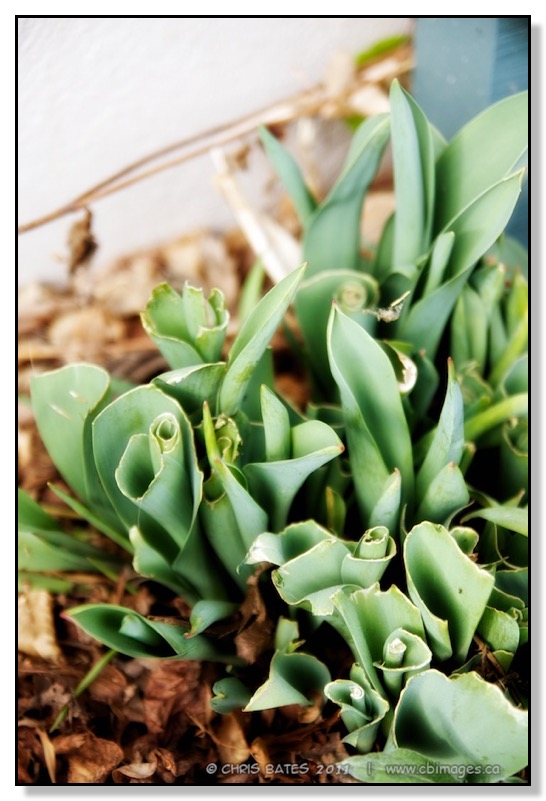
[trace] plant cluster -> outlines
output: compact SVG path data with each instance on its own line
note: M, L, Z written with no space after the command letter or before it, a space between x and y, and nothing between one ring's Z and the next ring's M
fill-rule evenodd
M41 439L73 495L55 490L77 514L120 546L114 556L66 532L26 495L20 497L20 578L57 591L65 580L50 573L93 568L113 575L129 560L135 572L184 598L191 608L190 622L150 618L119 606L92 603L69 610L72 621L106 646L128 656L224 662L226 674L214 687L213 708L220 713L241 709L248 713L295 704L320 711L327 702L338 706L351 755L343 765L360 782L513 783L527 764L527 701L523 688L507 681L514 664L525 663L527 635L527 290L525 254L504 232L520 193L527 142L526 94L513 95L484 111L447 143L399 83L392 83L390 114L366 119L356 131L343 170L328 196L320 204L308 189L292 156L265 128L262 143L293 202L302 224L303 263L261 298L246 298L247 314L225 356L228 317L221 291L205 292L188 284L181 295L165 284L155 288L141 321L171 368L143 386L122 387L100 367L79 363L33 377L32 404ZM271 339L293 303L298 329L287 333L310 378L311 396L304 410L277 393ZM390 140L397 207L376 246L361 243L361 206ZM261 673L234 648L234 624L250 587L268 597L275 632L259 654ZM354 664L343 676L335 675L316 644L318 630L345 644ZM416 770L393 777L390 768L403 763ZM492 677L482 670L485 653L497 671Z

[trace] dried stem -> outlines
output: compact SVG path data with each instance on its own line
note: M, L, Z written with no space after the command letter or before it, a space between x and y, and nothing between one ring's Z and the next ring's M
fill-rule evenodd
M258 126L286 123L298 118L318 114L329 117L339 114L337 107L340 101L328 96L325 87L321 84L274 105L259 110L230 123L217 126L164 147L128 165L84 192L61 207L18 227L19 234L30 231L54 220L85 208L91 203L168 169L177 166L194 157L205 154L214 147L219 147L256 130ZM358 72L356 89L400 76L409 72L414 64L410 56L400 60L391 57L383 62L373 64ZM185 151L178 156L148 169L142 170L147 164L180 150Z

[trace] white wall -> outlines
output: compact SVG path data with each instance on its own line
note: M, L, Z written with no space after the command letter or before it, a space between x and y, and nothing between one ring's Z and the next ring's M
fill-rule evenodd
M19 162L18 167L19 225L46 214L129 163L167 144L239 117L321 81L331 57L341 50L356 53L384 36L411 32L411 18L339 17L244 17L156 18L72 17L50 18L29 17L19 20ZM200 226L224 228L233 225L232 213L212 183L213 169L209 156L203 156L93 204L94 228L100 247L95 260L96 267L135 249L155 245ZM67 270L59 260L66 252L65 242L69 225L77 218L69 216L19 236L19 284L36 279L63 281Z

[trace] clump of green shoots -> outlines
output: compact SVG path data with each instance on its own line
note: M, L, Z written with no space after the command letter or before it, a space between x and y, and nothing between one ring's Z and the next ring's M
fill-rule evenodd
M125 560L141 576L182 596L193 609L187 625L144 617L125 607L91 603L70 610L71 620L110 649L134 657L209 660L225 663L226 676L215 685L212 707L220 713L241 709L247 713L290 705L338 705L348 750L345 768L362 783L493 783L514 781L527 764L527 714L524 700L483 678L476 642L483 642L504 674L527 641L527 283L521 254L504 233L518 197L527 142L526 94L514 95L484 111L447 143L398 83L392 83L390 114L367 119L356 131L340 178L321 204L311 194L294 159L265 128L261 139L301 219L304 261L254 305L226 354L227 313L219 289L208 295L187 284L181 296L167 285L158 286L142 315L143 326L172 368L147 384L119 393L103 368L81 363L33 377L32 402L38 429L50 455L73 494L55 490L79 516L117 543L119 557L71 538L27 496L21 498L20 531L22 579L47 586L48 572L92 569L115 572ZM230 636L215 636L215 623L237 617L250 583L273 588L277 596L269 668L260 685ZM300 353L311 380L312 396L301 410L277 393L270 340L293 303L301 336ZM360 221L363 201L389 141L392 145L396 208L378 244L362 252ZM318 626L345 642L355 661L347 676L338 677L309 644ZM413 765L409 773L392 775L393 765Z

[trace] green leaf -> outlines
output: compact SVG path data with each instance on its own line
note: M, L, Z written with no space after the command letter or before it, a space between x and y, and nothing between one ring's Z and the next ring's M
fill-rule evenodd
M309 520L291 524L278 534L266 532L255 539L250 548L245 561L249 564L269 563L275 565L282 565L300 556L326 540L332 541L336 538L314 520Z
M190 619L191 629L187 636L192 637L205 631L212 625L217 622L232 616L239 608L239 604L233 603L228 601L202 600L196 603L192 609Z
M252 712L295 704L306 707L316 702L316 693L322 695L324 686L331 680L330 672L325 665L313 656L303 653L285 653L277 650L271 661L269 676L267 680L254 694L243 710L247 712Z
M236 412L240 405L253 372L292 300L305 270L305 265L291 273L272 289L258 304L243 324L231 347L227 364L227 372L220 391L219 408L224 414L231 415Z
M436 670L428 670L410 679L395 711L393 725L393 743L400 748L410 748L445 765L456 765L467 783L489 784L496 783L526 768L528 755L527 712L514 707L499 688L485 681L474 672L449 678Z
M230 314L224 309L224 298L219 290L213 288L207 300L202 289L194 288L187 281L181 296L166 283L161 284L154 288L151 298L141 316L141 322L146 332L158 347L166 360L173 369L195 366L204 363L218 362L220 357L226 334Z
M526 392L513 395L498 402L483 411L473 415L465 421L465 440L476 441L486 433L499 426L511 418L520 417L526 417L528 412L528 394Z
M203 476L198 467L191 426L184 415L166 412L155 417L146 433L133 434L129 440L115 472L115 478L120 491L134 503L137 508L149 515L167 531L180 549L184 547L196 518L202 494Z
M414 527L407 536L404 545L404 558L409 596L421 612L431 646L436 656L442 661L452 656L460 663L465 659L475 631L482 616L494 584L493 576L481 568L462 552L456 542L442 526L424 522Z
M493 186L475 200L458 215L444 232L454 232L454 243L450 258L448 279L439 287L414 305L400 327L397 334L399 338L412 343L416 348L425 349L430 358L434 356L444 329L453 308L477 261L503 231L511 215L520 191L521 175L519 173Z
M425 520L436 523L448 524L455 513L467 506L470 497L464 477L460 469L455 463L451 462L442 469L431 482L427 489L417 510L416 520Z
M432 442L417 475L416 482L416 498L421 501L430 485L442 469L450 463L459 464L462 456L464 444L464 414L462 393L455 374L453 363L449 359L448 364L448 381L445 399Z
M248 480L251 493L268 512L272 528L278 531L285 526L292 502L297 492L309 475L341 453L344 447L334 431L327 425L319 421L307 421L291 429L291 458L278 461L247 464L242 471Z
M119 531L119 521L113 511L99 480L93 458L91 435L92 421L109 401L109 377L107 372L101 368L85 364L74 364L31 377L31 391L34 415L40 435L52 460L68 485L112 527Z
M478 633L493 651L502 650L515 654L518 647L520 638L518 622L515 615L488 606L484 611L477 630Z
M85 520L120 546L130 553L132 553L132 547L130 541L125 533L121 534L105 522L103 516L95 513L89 509L83 504L59 488L50 483L49 487L55 495L56 495L83 520Z
M453 249L455 236L453 232L449 232L441 233L435 240L432 247L431 254L426 270L426 281L423 293L423 297L429 295L441 285Z
M397 698L406 682L411 676L428 668L432 658L432 654L422 637L407 631L401 627L392 631L387 638L383 647L383 656L381 660L377 660L373 665L381 672L384 684L391 698Z
M237 709L241 709L246 706L252 695L249 689L236 677L227 677L215 683L212 688L213 696L209 702L212 709L216 712L222 714L228 714Z
M528 535L528 527L529 513L527 508L519 508L514 506L504 505L496 505L486 508L484 508L466 515L463 522L473 519L480 518L491 522L498 526L514 531L527 537Z
M462 784L461 770L454 766L454 770L429 756L424 756L408 748L398 748L394 750L369 753L365 756L350 756L339 763L341 769L346 769L349 774L359 781L365 784L396 785L401 784Z
M438 189L435 226L437 231L442 229L477 197L504 178L517 168L528 148L528 136L527 91L506 98L489 107L463 127L447 146L437 163L436 178ZM489 145L494 142L494 147Z
M208 403L214 415L216 411L216 403L218 391L226 371L226 365L222 362L213 364L201 364L170 371L158 376L151 382L163 392L176 400L189 416L200 412L204 402Z
M301 222L305 226L316 208L317 203L305 183L301 171L295 160L279 140L270 133L265 126L260 126L259 135L264 149L293 203Z
M389 136L389 119L387 115L378 115L368 119L359 127L352 140L351 147L341 174L328 196L311 217L304 231L303 246L304 259L309 263L309 277L325 270L340 269L358 269L360 258L360 220L362 206L365 194L377 171Z
M389 710L389 703L371 687L363 670L358 664L354 664L351 669L349 679L339 679L325 685L324 692L327 698L340 707L340 716L349 733L342 741L354 747L361 753L366 753L372 749L376 739L379 727Z
M343 591L337 591L331 597L338 614L329 619L331 623L344 636L352 650L356 660L361 665L374 689L385 698L386 692L377 673L377 665L383 661L385 644L394 631L401 629L424 639L423 623L418 608L394 584L386 591L381 591L378 583L369 588L356 591L349 596Z
M90 604L70 609L67 614L78 626L97 640L119 652L135 658L157 657L196 660L229 661L229 657L218 649L205 637L198 635L189 639L185 637L186 630L180 626L149 620L132 610L111 604Z
M483 374L487 355L488 337L487 312L481 297L470 285L465 285L455 306L451 320L451 355L458 369L466 362L475 362L479 372Z
M352 270L337 268L322 271L302 283L295 300L295 307L299 325L305 342L307 356L314 372L314 379L320 392L327 398L332 397L334 387L329 370L326 337L328 323L333 301L337 302L344 313L370 332L375 328L376 322L374 316L368 310L376 306L379 300L379 288L377 282L369 275Z
M266 457L267 462L286 459L290 457L291 443L290 423L288 411L285 406L269 388L262 384L261 393L261 407L264 426Z
M132 437L140 435L148 436L155 422L170 414L184 432L184 460L185 474L180 476L181 490L189 504L184 525L194 518L200 498L202 476L196 465L196 459L191 442L193 437L189 421L177 402L152 385L138 387L117 399L99 414L93 424L93 448L99 476L114 508L127 527L138 525L144 536L153 532L153 536L162 542L163 552L174 558L178 547L162 526L137 503L123 493L118 484L116 473Z
M331 370L341 395L342 404L346 418L349 453L359 505L366 521L386 489L386 484L395 468L400 471L402 483L401 497L403 503L411 499L413 491L413 468L411 443L407 424L394 371L388 358L382 349L365 331L334 306L331 314L328 333L328 346Z
M431 219L434 200L434 155L431 134L428 123L421 110L412 98L403 90L398 81L394 80L391 85L390 94L392 143L396 208L394 223L393 262L395 269L411 277L415 272L417 259L427 249L432 223Z

